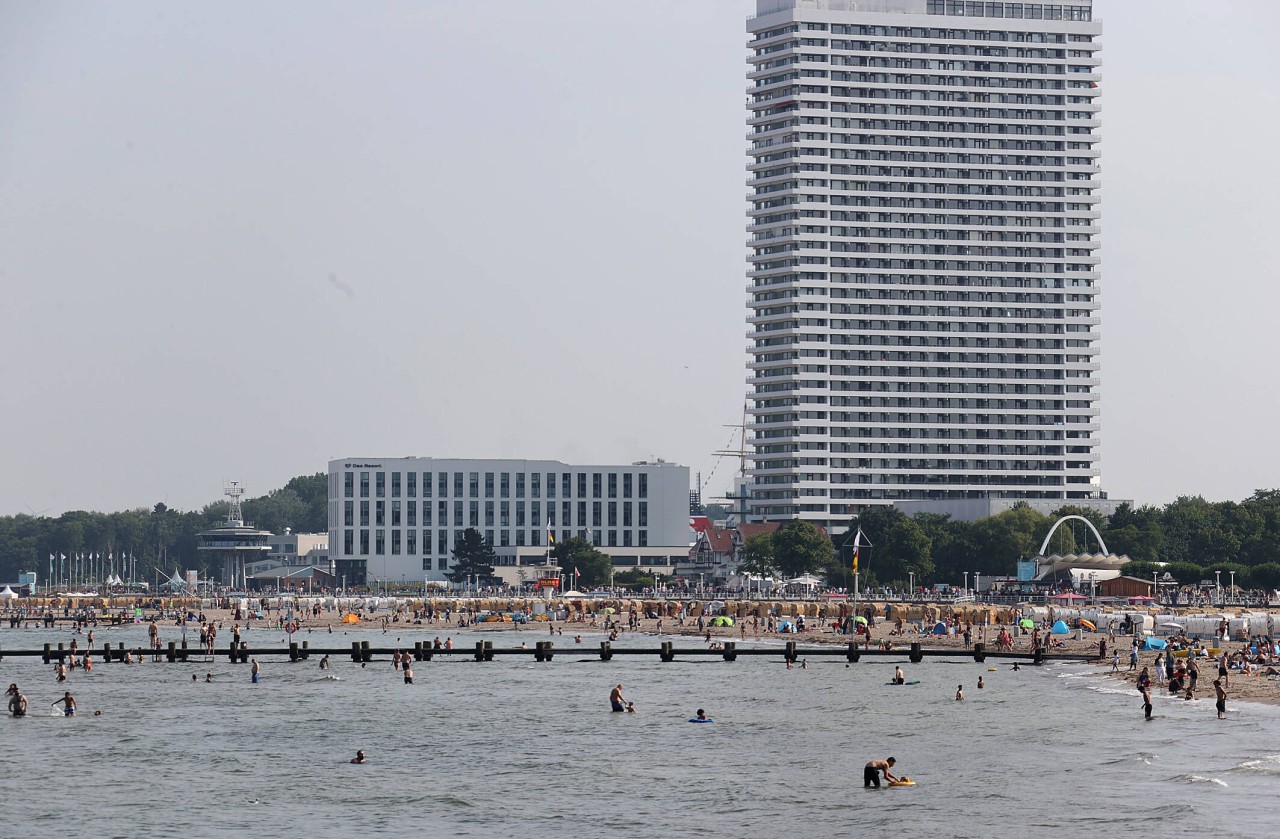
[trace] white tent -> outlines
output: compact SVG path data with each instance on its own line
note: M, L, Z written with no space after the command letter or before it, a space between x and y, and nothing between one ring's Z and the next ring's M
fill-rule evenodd
M822 583L822 579L807 574L800 577L790 579L786 581L788 585L794 585L803 586L811 588Z
M0 590L0 600L11 600L20 597L17 593L13 592L7 584L1 592Z

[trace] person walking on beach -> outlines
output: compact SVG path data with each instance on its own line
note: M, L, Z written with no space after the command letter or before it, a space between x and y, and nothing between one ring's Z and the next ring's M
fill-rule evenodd
M1136 670L1138 665L1139 659L1138 642L1134 641L1131 647L1129 659L1129 672Z
M255 658L251 658L251 681L255 684L259 682L261 669L260 664Z
M1119 654L1118 649L1114 649L1112 656L1112 668L1111 672L1119 672Z
M894 782L899 779L891 773L891 769L896 763L896 758L890 757L884 760L874 760L867 763L864 768L864 788L874 787L880 789L880 776L882 772L886 782Z
M1157 684L1163 685L1165 681L1164 658L1164 652L1158 653L1154 662L1154 666Z
M1216 679L1213 683L1216 695L1216 707L1218 720L1225 719L1226 703L1227 694L1221 679Z
M1196 691L1199 674L1199 668L1195 658L1189 657L1188 669L1189 679L1188 691L1192 694Z
M1218 662L1218 679L1222 681L1223 687L1229 687L1229 678L1228 661L1226 652L1224 650L1219 657Z

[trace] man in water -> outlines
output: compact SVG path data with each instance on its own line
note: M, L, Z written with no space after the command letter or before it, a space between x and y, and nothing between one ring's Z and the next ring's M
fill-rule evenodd
M905 677L904 672L900 666L895 666L894 678L893 680L894 684L901 685L905 684Z
M348 761L352 764L362 764L366 762L365 753L361 750L357 750L356 757Z
M324 655L319 664L319 668L322 670L327 670L330 666L329 654Z
M964 700L963 686L958 684L957 691L955 697L955 701L960 701Z
M705 710L699 707L696 712L695 719L699 721L708 721Z
M76 715L76 702L70 691L65 691L64 697L52 703L55 706L61 702L64 706L64 716L70 717Z
M16 685L12 685L8 705L8 709L13 717L21 717L26 715L28 707L28 699L17 689Z
M622 692L624 685L619 683L611 691L609 699L611 706L613 712L625 712L627 702L623 696Z
M1139 682L1139 689L1142 696L1145 719L1150 720L1152 712L1152 705L1150 691L1150 684L1149 681L1145 683Z
M258 683L260 679L260 674L261 670L259 662L257 662L256 658L251 658L251 677L252 683Z
M893 782L899 779L891 773L891 768L896 764L896 760L893 756L883 760L874 760L865 765L864 772L864 787L871 787L880 788L880 775L882 772L886 782Z
M1225 719L1226 703L1227 694L1221 679L1217 679L1213 681L1216 694L1216 707L1218 720Z

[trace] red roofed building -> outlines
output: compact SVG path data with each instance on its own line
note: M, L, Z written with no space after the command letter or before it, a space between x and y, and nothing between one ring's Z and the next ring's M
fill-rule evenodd
M739 554L747 539L756 535L775 532L784 522L775 521L764 523L750 523L721 528L709 527L695 532L696 541L690 549L688 563L679 565L676 572L688 578L702 576L702 580L707 583L717 580L723 580L735 575L740 561Z

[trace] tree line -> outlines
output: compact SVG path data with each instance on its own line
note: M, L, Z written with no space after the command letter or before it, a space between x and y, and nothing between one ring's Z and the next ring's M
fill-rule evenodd
M57 517L18 515L0 517L0 583L16 581L19 571L35 571L41 588L50 577L51 554L54 580L65 575L66 564L88 553L102 556L94 562L104 575L111 572L108 557L115 558L115 573L127 579L131 570L141 582L151 580L157 573L166 578L176 570L197 569L202 576L221 573L221 563L199 552L197 534L225 522L229 502L215 501L198 510L179 511L159 502L152 507L116 512L69 511ZM327 475L320 473L292 478L285 486L260 497L241 501L243 520L261 529L282 534L287 527L298 533L327 531ZM132 557L132 568L124 568L122 557Z
M1259 490L1242 502L1209 502L1198 496L1184 496L1164 506L1121 504L1110 517L1068 504L1044 516L1022 502L1000 514L972 522L952 520L947 514L920 513L910 517L890 506L865 507L848 524L847 532L830 542L808 523L787 522L774 533L749 537L739 555L739 571L789 579L807 573L825 573L829 585L851 587L853 537L860 526L865 537L858 556L861 585L906 586L913 577L917 586L943 583L959 586L975 576L1014 576L1018 560L1034 558L1053 525L1063 516L1078 515L1088 519L1101 534L1108 552L1130 557L1122 573L1149 580L1153 572L1167 573L1180 583L1193 585L1218 573L1224 586L1234 573L1234 583L1242 588L1280 589L1280 490ZM1101 549L1091 530L1077 522L1066 522L1054 532L1046 553L1096 553Z

